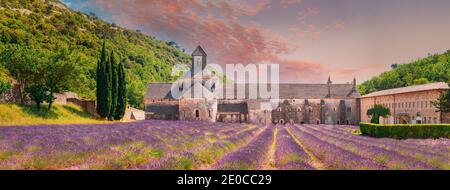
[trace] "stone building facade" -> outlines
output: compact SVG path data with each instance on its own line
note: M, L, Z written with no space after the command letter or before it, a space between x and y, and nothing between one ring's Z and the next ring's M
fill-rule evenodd
M435 101L439 98L440 94L446 92L449 88L448 84L443 82L433 83L393 89L375 92L361 97L361 122L369 122L371 118L367 114L367 110L371 108L376 104L380 104L391 110L391 115L386 118L380 118L380 123L393 124L440 123L449 123L450 118L448 113L444 113L438 112L431 102Z
M306 124L344 124L355 125L359 123L360 119L359 93L356 89L356 80L354 79L352 83L344 84L333 84L330 77L326 83L320 84L297 84L285 83L279 84L279 98L273 99L251 98L249 93L260 93L258 84L245 84L227 83L223 84L221 89L216 88L215 80L211 80L215 76L208 76L198 80L194 79L196 72L191 72L193 76L173 83L149 83L147 92L145 98L145 103L146 119L181 120L202 120L214 122L242 122L260 124L280 123L283 124L289 123ZM192 66L197 65L204 69L207 65L206 60L207 56L204 50L199 45L192 55ZM237 89L245 89L245 97L238 96ZM184 96L200 91L202 96ZM173 91L182 95L178 97L173 97Z

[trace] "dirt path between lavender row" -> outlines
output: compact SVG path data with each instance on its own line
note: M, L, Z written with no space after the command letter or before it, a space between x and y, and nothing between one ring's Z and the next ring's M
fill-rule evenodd
M268 160L265 166L263 166L263 169L266 170L273 170L278 169L275 166L275 157L276 145L277 141L278 127L276 127L274 131L273 137L273 141L268 152Z
M287 128L288 133L289 133L294 140L306 153L311 159L312 161L311 165L318 170L325 170L326 168L325 164L322 163L312 152L308 150L304 144L291 132L290 128Z

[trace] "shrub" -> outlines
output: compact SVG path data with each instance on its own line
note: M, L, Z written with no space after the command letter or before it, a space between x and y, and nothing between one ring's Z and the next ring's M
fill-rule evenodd
M439 138L443 137L446 138L450 138L450 124L389 124L384 125L382 124L360 123L360 129L363 135L380 138L386 137L402 139L409 138Z

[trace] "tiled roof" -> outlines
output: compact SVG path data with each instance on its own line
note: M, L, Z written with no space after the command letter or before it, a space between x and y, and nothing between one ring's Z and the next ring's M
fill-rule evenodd
M152 112L160 114L178 114L179 112L178 105L150 105L146 106L146 112Z
M369 94L361 97L363 98L374 97L378 96L382 96L396 94L406 93L422 91L437 90L442 90L449 89L449 87L447 83L443 82L438 82L436 83L432 83L420 85L411 86L399 88L392 89L375 92Z
M201 46L198 46L194 51L192 54L192 56L205 56L207 55L205 51L203 50Z
M218 112L238 112L244 114L246 114L248 109L247 108L247 104L245 103L227 103L223 104L218 104Z
M348 98L356 98L360 97L359 93L353 89L353 84L331 84L330 93L331 91L331 96L327 97L328 93L328 89L327 84L304 84L284 83L279 85L279 97L282 99L296 98L299 99L312 99L333 98L337 98L341 99ZM170 92L172 83L150 83L148 86L148 90L146 96L147 99L173 99ZM237 89L245 89L245 98L243 99L248 99L251 93L259 92L259 88L257 84L234 84L234 91L232 85L225 85L222 92L224 99L237 99L238 95L237 94ZM217 93L220 91L214 91Z
M149 83L148 86L147 92L145 96L146 99L174 99L171 94L172 84L173 83Z

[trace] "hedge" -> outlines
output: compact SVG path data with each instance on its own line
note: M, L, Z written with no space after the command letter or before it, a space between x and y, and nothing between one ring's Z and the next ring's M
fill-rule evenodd
M439 138L443 137L446 138L450 138L450 124L380 124L364 123L360 123L360 129L362 134L368 136L380 138L387 137L400 139L411 138Z

